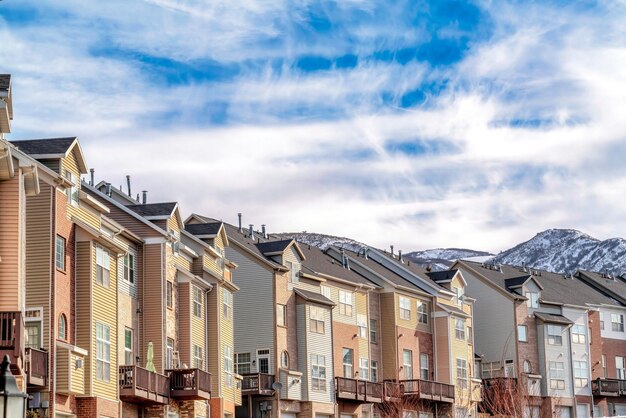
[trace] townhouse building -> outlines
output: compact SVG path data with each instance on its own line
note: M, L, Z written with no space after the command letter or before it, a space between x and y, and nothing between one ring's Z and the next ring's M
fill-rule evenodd
M516 266L485 264L459 260L453 267L462 271L468 284L466 292L477 300L475 314L477 325L475 331L476 351L481 357L483 379L490 384L507 379L513 380L521 391L519 397L526 415L536 417L560 416L565 417L573 416L582 417L591 416L594 402L590 377L591 371L592 341L596 341L590 331L590 315L593 316L593 305L620 306L617 301L600 292L591 292L587 286L570 276Z

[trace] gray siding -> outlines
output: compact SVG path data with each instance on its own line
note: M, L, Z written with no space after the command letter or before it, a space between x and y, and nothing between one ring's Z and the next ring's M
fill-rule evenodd
M573 389L570 348L570 329L563 326L562 337L562 345L552 345L548 344L547 325L539 321L538 330L538 344L540 348L540 360L542 356L544 360L542 375L547 377L543 380L545 390L542 396L568 397L569 398L573 397ZM564 363L564 374L565 390L550 389L550 379L549 362L551 361ZM539 336L539 331L541 331L541 339Z
M573 378L574 361L581 361L586 362L589 382L587 386L582 388L577 388L573 385L573 390L576 395L591 396L591 381L590 358L589 335L587 310L564 307L563 310L563 315L577 324L582 325L585 327L586 338L585 343L576 343L571 340L571 349L572 361L571 365L572 369L572 376ZM571 327L570 329L570 337L571 335Z
M302 381L301 385L302 393L301 397L306 400L310 385L310 371L308 367L309 361L307 350L307 342L306 340L308 335L306 321L307 323L307 312L306 305L300 304L296 306L297 338L298 370L303 373L301 381Z
M334 373L332 341L331 316L331 311L329 307L323 306L325 313L324 317L325 327L325 334L314 333L310 331L309 311L310 305L298 305L296 313L304 318L304 324L306 331L306 353L303 357L306 362L306 380L308 388L308 393L307 400L334 403ZM326 375L326 390L322 391L312 390L311 383L311 376L310 372L311 368L311 354L321 355L325 356Z

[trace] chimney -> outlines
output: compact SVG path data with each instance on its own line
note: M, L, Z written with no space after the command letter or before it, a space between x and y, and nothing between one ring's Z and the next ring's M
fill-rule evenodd
M402 250L399 250L398 253L398 260L402 263L403 263L402 254Z
M142 192L142 204L147 204L147 195L148 191L144 190Z
M242 213L238 213L238 222L239 232L241 233L243 232L242 227Z
M92 167L90 170L90 181L89 185L92 186L94 186L94 175L95 171Z
M392 257L394 254L394 246L392 245L390 245L390 249Z
M136 202L139 203L140 201L140 195L141 194L137 193L136 198Z
M111 185L110 183L106 183L105 186L105 194L110 197L111 195Z
M131 186L130 175L126 175L127 186L128 192L128 196L131 197L132 197L131 190Z
M254 233L253 226L254 226L253 224L249 224L249 236L253 241L254 239Z
M267 238L266 231L266 225L264 224L261 225L262 231L262 235L265 240Z

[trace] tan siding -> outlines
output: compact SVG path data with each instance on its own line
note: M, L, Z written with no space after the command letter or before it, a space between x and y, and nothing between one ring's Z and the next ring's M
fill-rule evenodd
M92 285L91 274L91 242L78 242L76 246L76 335L77 345L82 348L89 349L91 346L91 320L92 316L91 307L91 289ZM90 361L85 361L85 393L90 394L92 389L91 383L92 373L92 365Z
M368 332L366 334L366 338L358 337L358 348L359 346L358 354L359 358L370 358L369 351L369 318L367 314L368 310L367 294L355 292L355 308L356 314L360 314L365 315ZM359 363L356 360L355 363Z
M204 290L203 292L203 302L201 318L196 317L193 313L193 302L189 303L190 316L191 322L191 342L192 344L190 352L193 356L193 344L197 345L201 347L204 355L206 353L206 349L205 344L206 338L205 329L206 315L205 311L206 307L206 302L204 296ZM190 296L190 301L193 301L193 293ZM204 365L205 370L207 365Z
M220 286L220 290L219 294L220 298L220 302L218 308L218 313L220 320L221 347L220 347L222 354L220 357L222 364L223 362L223 346L230 346L234 350L234 330L233 325L234 311L232 319L226 319L223 314L222 303L223 305L223 287ZM235 388L236 382L233 378L233 387L227 387L224 383L223 398L233 403L235 395ZM233 293L233 301L235 297ZM223 369L223 364L222 365L222 371Z
M100 227L100 214L90 207L86 206L79 201L79 205L75 207L68 202L67 209L68 220L71 216L75 216L99 231ZM76 156L74 152L73 152L61 160L62 169L63 169L62 175L65 177L66 171L72 172L76 177L78 182L78 186L80 189L80 183L81 173L78 167Z
M395 320L396 316L395 293L385 293L380 295L381 312L380 341L382 348L382 352L385 353L382 357L383 374L382 375L384 379L397 379L398 370L397 369L398 354L397 349L396 324Z
M70 392L70 365L69 367L70 359L70 354L68 350L64 348L58 347L56 349L56 387L58 392L66 394Z
M143 353L147 350L148 342L152 341L154 348L154 363L157 370L162 372L164 364L163 361L165 341L163 330L165 295L163 287L162 262L162 244L149 244L144 246L144 266L145 270L143 284L143 315L142 313L144 333L142 333L144 342Z
M209 316L207 319L209 338L208 339L209 346L208 355L208 370L212 375L212 392L213 396L217 396L220 394L221 372L221 357L223 354L223 350L220 344L219 335L219 321L218 309L221 309L220 298L221 287L215 286L212 292L208 293L208 308Z
M84 368L80 368L72 367L71 384L71 388L72 393L79 394L84 394L85 383ZM83 357L75 354L72 354L71 360L71 364L76 364L77 359L84 359ZM115 376L117 377L117 373Z
M21 310L20 301L20 282L19 275L21 272L19 247L21 242L20 235L20 227L23 227L23 218L21 214L20 193L20 176L16 175L13 179L0 182L0 256L1 260L0 265L0 307L0 311L17 311Z
M193 367L192 358L191 331L192 333L191 322L192 309L191 306L191 287L190 283L179 283L178 288L179 318L179 347L181 362L188 365L189 367Z
M449 329L448 324L449 318L447 316L435 318L435 345L437 360L436 373L436 377L439 382L450 383L450 360L449 337Z

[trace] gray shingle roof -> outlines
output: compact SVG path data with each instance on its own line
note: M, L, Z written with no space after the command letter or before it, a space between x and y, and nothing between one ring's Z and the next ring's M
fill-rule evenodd
M256 245L260 252L264 254L268 254L280 252L284 251L291 243L293 240L289 239L287 240L270 241L257 243Z
M0 91L8 91L10 86L11 76L10 74L0 74Z
M54 155L59 154L65 154L76 139L76 137L64 137L62 138L36 139L9 141L14 145L24 152L30 155L46 155L50 154Z
M569 325L573 324L573 322L567 318L561 315L556 314L552 314L539 312L535 312L534 315L538 318L545 322L562 324Z
M155 216L171 216L177 204L176 202L167 202L165 203L153 203L149 204L129 205L125 206L129 209L132 210L142 216L147 218Z
M449 270L433 272L428 272L426 273L434 282L441 283L450 282L458 271L457 269L452 269L454 270Z
M623 277L619 276L610 276L610 277L605 274L597 272L583 271L578 272L583 275L592 282L591 284L598 288L602 291L607 290L611 292L625 300L626 300L626 281Z
M320 249L314 246L300 243L299 245L301 250L305 256L305 259L302 263L302 271L306 273L320 274L342 279L357 284L366 284L374 287L375 285L355 272L343 267L340 263Z
M421 267L415 263L410 263L410 261L406 261L400 262L397 257L385 251L379 251L379 252L395 262L400 264L414 274L430 284L436 288L443 289L445 287L433 280L430 276L429 271ZM427 291L426 289L423 290Z
M305 300L330 306L334 306L336 305L333 301L318 293L313 292L297 288L293 290L295 293L305 299Z
M517 287L521 286L532 277L528 274L522 276L513 278L505 279L505 285L508 291Z
M191 224L185 225L185 230L190 233L194 235L214 235L218 233L220 228L222 224L221 222L210 222L212 223L196 224Z

